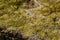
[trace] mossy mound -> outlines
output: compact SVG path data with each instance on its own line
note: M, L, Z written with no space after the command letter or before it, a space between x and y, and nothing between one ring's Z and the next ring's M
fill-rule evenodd
M0 28L1 26L0 31L0 35L1 33L0 38L2 40L22 40L20 39L25 40L60 40L60 1L56 0L58 1L54 0L56 1L51 0L47 1L49 0L42 1L44 0L37 0L37 1L39 5L40 6L34 7L33 8L34 5L30 5L30 2L28 6L27 4L27 0L26 1L24 0L0 0ZM11 33L13 34L15 34L11 36L10 33L10 32L14 32L16 33ZM36 3L32 1L30 1L33 3ZM5 37L7 39L2 39ZM28 7L26 7L27 5ZM21 32L21 36L20 34ZM31 6L31 9L30 7ZM17 31L17 34L16 32Z

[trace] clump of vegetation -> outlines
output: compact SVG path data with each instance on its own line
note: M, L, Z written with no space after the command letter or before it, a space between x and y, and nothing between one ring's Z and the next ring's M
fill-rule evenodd
M0 40L60 40L60 1L58 0L0 0Z

